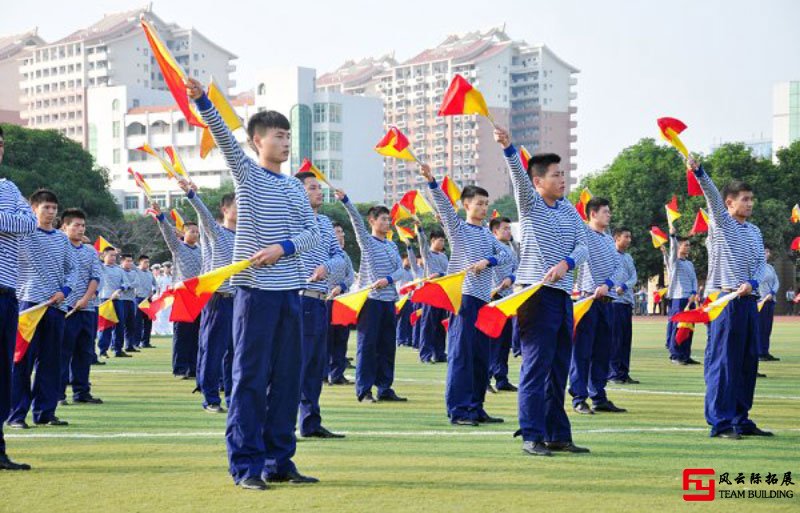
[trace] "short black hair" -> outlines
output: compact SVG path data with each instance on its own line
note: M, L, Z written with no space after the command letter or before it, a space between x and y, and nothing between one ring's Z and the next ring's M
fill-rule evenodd
M0 137L4 137L4 133L1 125L0 127Z
M382 205L377 205L372 207L367 211L367 215L368 219L376 219L384 214L391 215L390 210L386 206Z
M679 243L679 244L685 242L690 242L690 238L685 236L677 236L676 238Z
M247 132L250 139L252 140L255 134L263 135L269 129L278 128L276 129L291 130L290 121L284 115L278 112L269 110L258 112L252 115L249 120L247 126Z
M743 192L753 192L753 188L747 183L740 180L733 180L724 186L722 191L722 195L724 199L728 199L730 197L738 198L739 194Z
M483 196L488 198L489 194L487 190L481 187L474 185L466 185L462 191L461 197L462 201L468 199L470 199L476 196Z
M767 250L772 251L772 247L768 244L764 244L764 249Z
M532 156L529 160L527 172L531 179L535 176L540 177L540 178L545 176L548 170L550 165L561 163L561 158L558 154L552 153L543 153Z
M604 206L610 206L610 202L606 199L598 196L594 196L586 205L586 213L587 217L590 217L591 213L595 213Z
M223 195L220 201L220 208L226 208L231 206L235 201L235 194L236 193L233 192Z
M434 239L446 239L445 234L443 230L439 228L435 228L431 230L430 235L429 237L431 241Z
M129 259L133 260L133 255L129 253L124 253L120 255L120 257L122 260Z
M29 201L32 207L34 207L42 203L54 203L58 206L58 201L57 197L54 192L48 189L42 188L38 189L30 196Z
M81 219L85 221L86 215L84 211L78 208L71 208L63 211L61 218L62 225L67 225L71 223L73 219Z
M344 229L343 225L339 222L337 221L332 222L332 224L333 228L340 228Z
M619 226L621 227L616 227L613 231L613 237L616 238L620 236L626 232L631 233L632 233L631 229L625 226Z
M149 256L145 254L142 254L138 257L137 262L141 262L143 260L149 260L150 258Z
M102 251L103 254L105 254L112 251L117 251L115 250L117 249L112 246L106 246Z
M405 259L408 258L408 254L407 251L403 251L400 253L401 259Z
M315 174L309 171L303 171L295 174L294 176L304 184L307 179L312 178L316 178Z
M191 221L187 221L185 222L184 223L184 228L187 228L193 226L198 227L198 224L195 222Z
M493 233L495 229L499 228L501 224L506 223L510 224L511 222L510 218L500 216L502 217L498 217L491 219L489 226L490 229Z

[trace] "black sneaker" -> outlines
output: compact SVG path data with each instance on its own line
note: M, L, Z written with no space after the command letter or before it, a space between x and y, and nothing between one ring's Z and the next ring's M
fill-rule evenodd
M538 456L552 456L552 453L543 442L524 441L523 443L522 450L527 453L531 455Z
M89 395L81 398L73 399L73 402L77 404L103 404L102 399Z
M757 378L766 378L767 376L767 375L763 373L757 372L756 375Z
M378 402L406 402L409 400L405 397L402 397L397 395L394 391L390 391L390 392L384 395L378 397Z
M621 379L615 378L613 379L609 379L608 381L613 384L620 385L627 383L625 379Z
M758 427L754 427L746 432L739 433L743 436L753 436L770 437L775 436L773 432L762 430Z
M36 425L43 425L60 427L67 426L68 426L70 422L62 420L57 417L54 417L49 420L44 422L37 422Z
M376 403L377 401L374 397L371 391L368 391L357 398L359 403L360 402L364 402L364 401L372 403Z
M587 448L575 446L573 442L546 442L545 444L548 449L554 452L582 453L588 453L591 451Z
M28 429L31 427L24 421L26 420L17 420L13 421L10 421L5 424L10 428L15 429Z
M128 353L135 353L140 352L139 350L134 347L130 348L125 348L125 351Z
M31 469L30 465L22 463L17 463L10 459L5 452L0 452L0 470L19 471L25 471Z
M266 481L271 482L286 482L294 484L310 484L320 482L317 478L300 474L297 470L295 470L282 474L271 474L266 477Z
M264 480L260 478L248 478L241 481L237 484L240 488L248 490L253 490L262 491L267 490L268 486Z
M486 416L478 418L477 421L480 424L487 424L504 423L504 419L502 418L494 417L487 415Z
M580 414L591 414L595 413L592 410L585 401L582 401L576 405L573 406L574 411Z
M462 426L473 426L473 427L478 425L478 421L474 420L475 419L463 418L456 418L458 419L453 419L449 422L453 425Z
M616 407L612 401L607 400L607 401L597 404L593 404L592 409L593 412L601 412L620 413L627 412L627 409Z
M686 364L691 365L699 365L702 363L691 358L689 358L686 360Z
M227 411L223 408L222 408L220 404L211 404L203 407L206 412L214 414L224 413Z
M640 384L640 381L632 378L631 377L627 377L625 380L625 384Z
M129 354L128 354L123 351L123 352L114 353L116 354L114 356L118 358L129 358L133 356Z
M58 406L69 406L69 402L65 399L62 399L58 401Z
M106 362L98 360L91 363L92 366L97 366L106 365Z
M514 392L518 391L518 388L510 382L506 382L502 384L497 386L496 389L499 391L503 391Z

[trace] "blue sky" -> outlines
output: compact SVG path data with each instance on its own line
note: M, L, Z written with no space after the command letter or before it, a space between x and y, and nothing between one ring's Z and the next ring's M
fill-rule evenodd
M800 80L800 2L791 0L739 1L528 0L458 1L403 0L383 1L341 0L332 2L239 0L229 2L161 0L154 2L154 11L163 19L196 28L239 56L235 78L240 86L250 87L257 69L273 65L299 65L317 68L320 73L333 69L348 59L394 52L401 61L439 42L448 34L505 24L510 37L548 45L561 57L581 70L578 76L578 164L581 175L604 168L620 150L645 136L656 136L655 118L665 115L681 118L689 127L682 137L691 150L706 151L715 142L758 138L771 136L772 88L776 81ZM15 3L0 16L0 34L17 33L37 25L43 38L52 41L99 19L103 13L137 8L145 2L82 0L78 2L43 0Z

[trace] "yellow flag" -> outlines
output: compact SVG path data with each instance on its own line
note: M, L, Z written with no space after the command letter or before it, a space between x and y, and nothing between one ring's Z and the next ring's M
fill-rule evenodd
M576 331L579 324L582 319L592 306L595 299L593 295L589 297L585 298L578 301L573 304L573 321L574 331Z

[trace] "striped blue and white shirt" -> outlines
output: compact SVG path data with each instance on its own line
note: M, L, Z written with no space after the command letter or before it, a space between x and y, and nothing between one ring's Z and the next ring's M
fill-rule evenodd
M623 273L622 260L616 248L613 237L607 233L599 232L584 224L588 249L588 257L579 273L581 278L579 285L580 291L586 294L593 294L597 288L605 284L609 289L608 297L616 298L615 288L619 286L627 289L626 285L620 280Z
M129 271L123 267L122 268L128 287L120 293L119 299L129 301L135 301L137 296L136 291L136 285L138 284L139 276L138 268L132 267Z
M67 297L65 302L69 309L73 309L78 301L86 294L91 281L96 281L99 285L102 275L102 265L99 259L97 252L92 245L82 244L76 246L70 243L74 254L76 269L76 277L75 286ZM84 310L87 311L93 311L97 308L96 295L89 302Z
M329 218L322 214L316 214L316 219L320 235L321 242L299 256L305 268L306 280L310 277L318 266L323 265L333 280L326 279L316 282L307 282L304 287L305 289L327 294L331 291L330 282L335 281L338 285L343 281L346 264L344 258L344 253L337 240L333 226Z
M202 254L199 245L190 246L178 238L174 228L166 219L164 213L160 213L157 217L158 224L166 244L172 255L173 260L175 280L181 281L201 275L203 270Z
M115 291L125 292L136 285L130 281L129 275L117 264L111 265L101 264L101 278L98 290L98 296L101 302L110 298Z
M620 286L625 285L623 294L621 295L615 293L616 297L614 300L615 303L634 305L634 292L633 290L638 280L638 277L633 258L629 253L624 253L618 252L621 261L622 271L619 277L621 283L617 285Z
M711 179L701 166L695 173L706 199L709 211L709 215L715 226L714 236L712 242L718 252L719 278L722 289L734 290L744 283L749 282L753 289L753 294L758 294L759 284L763 280L766 267L763 239L759 228L750 222L740 223L728 213L724 199Z
M361 265L359 271L359 287L365 287L385 278L390 282L390 286L374 290L369 293L369 298L381 301L396 301L398 297L396 288L392 285L402 277L404 273L401 256L395 243L386 239L380 239L374 236L367 230L364 220L351 201L345 196L343 203L354 229L356 237L361 253Z
M570 271L587 260L588 252L584 224L574 207L565 199L558 200L552 207L548 205L535 189L520 161L518 153L514 146L510 145L504 152L511 176L514 194L518 209L521 235L520 261L517 273L517 283L527 285L540 282L548 271L562 261L567 261ZM569 272L555 284L545 284L571 294L573 287L573 273Z
M492 286L493 289L498 288L506 278L511 278L512 284L516 279L515 274L518 264L518 258L515 250L511 243L507 243L501 242L500 244L504 251L508 253L509 260L504 264L498 265L492 268L493 273ZM501 298L510 295L513 291L513 287L512 287L499 291L497 295Z
M436 252L431 249L429 238L420 225L418 228L418 240L420 247L420 251L425 269L425 277L438 276L446 276L449 262L447 255L443 252Z
M37 219L28 203L27 203L14 183L4 178L0 180L0 286L12 289L16 288L19 273L18 258L20 241L21 237L32 234L37 229Z
M508 263L512 259L503 246L486 227L470 224L460 218L447 197L435 181L428 183L434 200L434 206L440 216L450 241L451 255L448 265L447 274L463 271L471 265L484 259L489 260L489 267L477 273L468 272L465 277L462 288L462 294L471 296L486 302L491 301L491 293L493 273L492 267Z
M348 291L353 285L355 281L355 276L352 261L348 254L342 249L342 257L343 261L342 274L335 276L329 274L328 278L329 286L331 290L337 286L341 287L342 293Z
M667 297L673 299L685 299L697 293L698 283L693 263L687 259L678 258L678 252L679 242L676 236L670 234L667 262L668 273L670 278L668 289Z
M318 226L304 189L299 180L261 167L244 153L237 141L208 98L204 95L196 101L203 120L207 123L217 145L221 150L234 181L238 214L236 234L234 245L234 261L249 259L253 254L274 244L283 246L284 254L274 265L259 267L249 267L231 278L231 284L265 290L298 290L305 287L307 275L300 255L321 242Z
M38 227L32 234L21 239L18 262L19 266L19 275L17 283L17 298L21 301L36 303L46 302L59 291L63 292L66 298L77 285L77 267L74 250L66 235L59 230L52 230L48 231ZM62 302L58 309L66 311L68 306Z
M708 297L711 293L720 291L722 287L719 272L719 252L717 246L713 242L715 227L709 217L707 237L705 241L708 257L708 271L707 278L704 289L705 296Z
M762 298L768 295L773 295L771 300L775 303L780 286L779 279L775 270L771 264L767 263L764 278L760 283L759 294Z
M203 251L203 272L209 272L233 263L233 252L236 232L229 229L217 222L212 213L194 191L190 190L187 194L187 198L197 213L198 217L198 223L202 237L201 244ZM217 290L221 293L233 293L234 289L228 278Z
M407 248L408 258L410 267L410 271L412 276L412 281L416 279L425 278L426 274L424 267L420 266L417 261L417 258L415 254L411 245L408 245Z
M148 298L154 294L157 291L158 287L156 280L153 274L150 270L145 271L138 268L136 268L137 275L135 285L134 284L136 298Z

